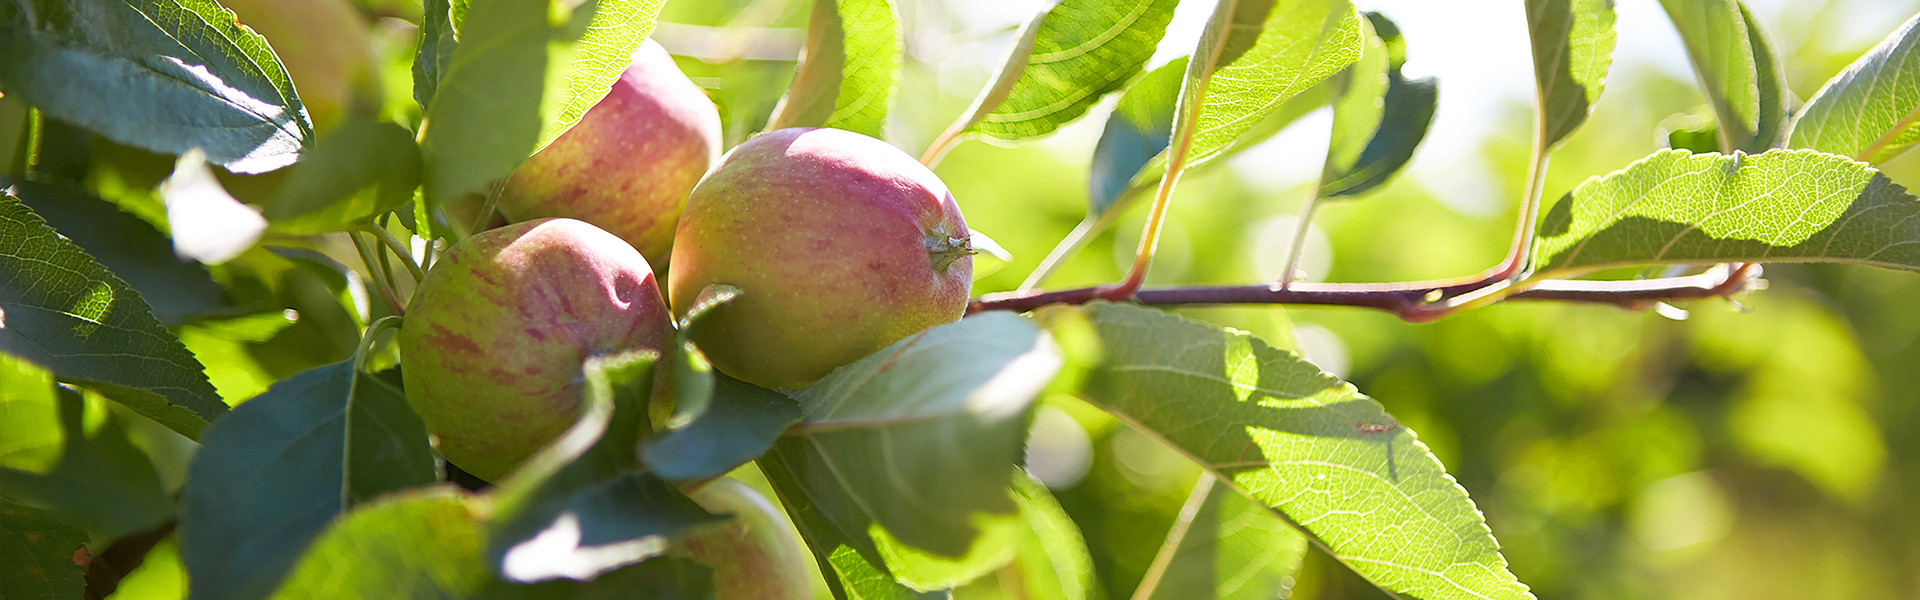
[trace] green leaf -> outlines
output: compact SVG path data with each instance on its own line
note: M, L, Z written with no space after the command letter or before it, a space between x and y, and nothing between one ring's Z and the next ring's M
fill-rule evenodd
M676 322L674 345L663 358L671 367L669 383L672 394L657 394L654 399L655 407L650 414L661 429L680 429L698 419L709 409L714 393L714 376L711 364L692 341L693 332L703 318L713 310L743 295L741 289L725 284L709 284L697 294L692 304ZM671 406L662 407L661 402L671 400Z
M711 407L706 413L683 428L670 430L644 442L640 448L642 458L653 473L667 480L679 482L700 480L720 476L766 453L787 428L801 419L800 406L786 395L716 374Z
M264 212L275 230L292 233L318 233L344 230L356 224L367 222L412 200L414 190L419 184L422 166L419 150L411 132L398 125L356 117L336 125L293 170L289 178Z
M1024 473L1013 478L1012 490L1024 524L1018 544L1017 558L1026 597L1036 600L1087 600L1094 597L1094 565L1085 541L1076 525L1046 488Z
M1920 200L1870 166L1844 157L1807 150L1777 150L1758 155L1693 154L1669 149L1651 155L1622 170L1585 181L1546 216L1537 251L1540 266L1532 278L1561 277L1622 265L1657 263L1788 262L1849 262L1903 270L1920 270Z
M1577 130L1590 115L1604 87L1616 40L1613 0L1529 0L1526 5L1533 58L1540 124L1545 148L1553 147Z
M1318 197L1326 199L1362 194L1383 183L1405 166L1426 134L1437 108L1437 86L1433 78L1407 80L1401 70L1405 60L1404 41L1396 25L1381 14L1369 12L1369 42L1366 55L1334 80L1339 82L1333 103L1334 128Z
M201 263L180 260L174 256L171 239L144 220L120 210L115 205L77 188L27 181L13 183L11 193L58 232L130 286L151 306L154 315L162 324L176 325L198 317L230 309L228 295Z
M1776 147L1786 140L1789 95L1782 65L1748 10L1737 0L1660 0L1679 33L1717 116L1723 152L1740 151L1759 153Z
M47 368L63 380L80 382L193 440L208 423L228 410L206 378L199 362L152 316L149 308L134 290L49 227L16 198L0 194L0 311L4 312L5 327L0 330L0 350Z
M1788 147L1807 148L1847 156L1863 162L1879 164L1905 151L1920 139L1920 128L1913 127L1920 118L1920 55L1915 52L1920 46L1920 16L1916 16L1825 84L1805 105L1793 127Z
M0 69L0 91L21 96L45 113L97 132L118 142L175 155L193 148L203 149L212 161L240 174L263 172L291 164L312 135L311 125L286 73L262 37L237 24L232 13L210 0L76 0L34 3L27 18L0 28Z
M559 92L563 100L553 115L547 118L537 147L542 147L572 127L607 94L613 84L632 62L632 57L653 30L664 0L594 0L592 17L578 37L563 85L556 89L550 89L549 94Z
M402 392L370 375L356 372L350 360L295 374L241 405L206 434L181 493L179 546L194 598L261 598L271 593L294 566L304 550L348 506L364 503L383 493L434 482L437 471L423 423L408 409Z
M1005 490L1024 437L1028 406L1061 366L1059 354L1048 337L1026 319L1011 314L989 313L930 329L844 367L794 394L807 415L797 434L782 438L775 448L814 505L871 561L877 557L906 585L922 591L956 586L996 567L1010 555L1018 524Z
M1176 599L1204 591L1207 597L1225 600L1264 600L1288 596L1307 548L1307 539L1261 505L1241 495L1215 487L1204 498L1151 598Z
M919 593L902 585L884 567L872 550L857 550L854 538L842 533L825 515L813 501L814 492L798 480L782 452L776 450L760 458L757 462L815 559L833 596L838 600L904 600L946 598L945 593ZM844 502L844 498L834 497L829 501ZM861 545L871 549L870 542Z
M1242 332L1225 330L1131 304L1051 308L1040 317L1064 335L1092 335L1097 355L1075 356L1075 363L1094 364L1079 395L1128 424L1159 439L1221 478L1222 483L1293 523L1357 573L1392 593L1415 598L1531 598L1525 587L1515 581L1478 509L1421 442L1372 400L1291 353L1278 350Z
M487 567L513 583L533 583L557 579L586 580L666 553L669 540L680 538L701 527L721 522L664 480L636 469L635 446L646 425L647 400L650 396L655 353L635 352L621 355L589 359L584 367L586 409L577 423L502 480L489 497L494 507L487 527Z
M119 418L109 415L101 425L90 432L83 426L84 401L80 393L64 386L57 388L58 427L63 433L62 455L53 468L43 474L0 467L0 496L48 508L68 516L103 541L156 528L173 517L173 505L149 457L133 444Z
M81 598L85 585L86 567L76 563L76 554L84 549L87 538L86 531L53 513L0 500L0 590L6 590L8 600L77 600Z
M485 524L479 517L478 501L451 486L435 486L392 494L359 508L337 521L314 543L273 599L391 598L486 598L490 600L600 599L631 598L643 590L646 598L664 600L712 598L712 570L680 558L660 558L600 576L591 582L560 581L518 586L495 578L486 570L483 557Z
M1362 22L1347 0L1232 0L1219 3L1192 56L1206 59L1190 61L1177 109L1172 148L1188 147L1184 153L1176 151L1170 162L1177 172L1206 162L1220 155L1292 97L1355 62L1362 53Z
M1121 96L1096 145L1090 167L1090 215L1103 215L1112 210L1146 167L1167 148L1171 138L1174 112L1189 59L1181 57L1151 71L1131 85Z
M423 0L423 13L420 22L420 36L415 59L412 69L413 96L423 112L432 104L432 100L441 78L448 68L457 40L452 13L454 9L447 0Z
M516 166L575 121L607 92L611 82L631 63L631 55L652 29L662 0L604 0L577 3L554 0L491 0L474 4L463 17L454 15L459 41L444 64L427 109L420 146L425 163L427 192L432 202L483 191L490 182L509 175Z
M1005 142L1017 142L1049 135L1061 126L1080 118L1105 95L1121 88L1141 70L1163 36L1178 0L1065 0L1051 7L1040 22L1026 33L1032 42L1024 48L1017 45L995 86L998 98L986 96L976 103L968 130Z
M304 553L272 598L281 599L380 598L470 598L478 595L492 579L481 561L483 534L466 496L451 486L443 485L397 493L361 507L329 525ZM189 581L198 586L198 573Z
M881 138L901 67L901 37L890 0L814 0L806 43L797 73L769 122L768 130L796 127L832 127Z
M0 397L0 413L8 416L0 421L0 468L9 468L38 473L44 473L52 468L61 457L64 434L59 425L53 375L40 368L5 354L0 355Z

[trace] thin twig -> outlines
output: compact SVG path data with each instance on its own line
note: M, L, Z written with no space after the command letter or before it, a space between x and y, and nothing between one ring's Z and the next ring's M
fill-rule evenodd
M404 306L398 299L397 294L380 276L377 265L378 261L374 260L371 244L361 237L361 232L349 230L348 234L356 251L369 272L369 278L392 315L401 315L404 311Z
M1127 300L1152 306L1191 306L1253 304L1348 306L1384 310L1410 322L1429 322L1464 308L1445 302L1486 288L1487 283L1437 287L1422 287L1403 284L1354 284L1302 283L1283 289L1270 285L1181 287L1139 290ZM1760 274L1757 265L1750 264L1726 275L1723 269L1686 277L1623 281L1547 280L1497 298L1501 301L1556 301L1611 305L1630 310L1642 310L1664 301L1726 297L1752 289ZM1082 304L1104 298L1100 287L1048 292L1017 292L987 295L970 303L968 314L998 310L1022 312L1053 304Z
M407 267L417 284L425 280L425 274L421 266L415 263L411 253L411 249L384 227L374 225L363 228L362 230L372 234L378 239L390 250L400 258L403 265Z

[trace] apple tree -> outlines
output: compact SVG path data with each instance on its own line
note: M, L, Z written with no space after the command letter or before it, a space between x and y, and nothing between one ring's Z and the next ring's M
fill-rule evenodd
M1306 281L1302 248L1322 207L1368 201L1407 166L1435 119L1441 85L1403 73L1411 49L1391 16L1339 0L1201 0L1206 26L1182 56L1154 67L1178 0L1061 0L1036 6L969 105L923 137L897 135L903 89L932 81L911 68L912 14L889 0L757 1L732 26L712 28L700 77L660 20L663 9L712 10L692 0L365 0L7 0L0 4L0 538L0 598L162 597L225 599L366 597L915 598L1286 598L1310 553L1393 598L1532 598L1470 492L1391 407L1301 356L1294 345L1174 312L1199 307L1334 306L1425 324L1519 302L1670 313L1764 293L1763 268L1781 263L1845 263L1920 271L1920 200L1878 168L1920 140L1916 21L1909 21L1802 101L1790 90L1780 50L1740 0L1659 0L1695 71L1705 108L1663 134L1667 147L1561 190L1549 184L1550 159L1595 113L1620 39L1613 0L1529 0L1506 7L1525 16L1536 100L1510 241L1498 263L1457 278L1366 283ZM1182 185L1321 110L1330 111L1329 145L1273 281L1148 284ZM1101 120L1078 222L1037 262L1018 262L962 215L974 202L942 181L940 162L971 140L1004 148L1041 140L1082 119ZM1200 473L1165 518L1137 536L1088 531L1085 506L1123 506L1124 493L1063 500L1028 470L1054 401L1133 433ZM1089 244L1144 215L1119 277L1087 286L1048 285ZM799 22L770 70L739 59L771 45L773 13ZM1011 264L1034 265L1015 285L983 283Z

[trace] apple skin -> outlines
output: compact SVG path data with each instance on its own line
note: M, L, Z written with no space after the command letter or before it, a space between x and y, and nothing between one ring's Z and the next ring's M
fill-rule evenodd
M497 204L501 214L513 221L544 217L570 217L605 228L634 246L657 268L666 269L677 221L688 194L719 156L721 145L721 122L715 103L675 65L670 55L656 42L647 40L605 97L585 113L579 123L522 164L507 181Z
M832 371L914 333L960 319L967 303L972 271L967 225L946 186L920 163L886 142L838 129L790 128L764 134L735 147L692 193L677 230L668 287L671 306L683 314L706 285L722 282L742 289L746 295L715 310L698 325L693 337L716 367L733 377L765 387L797 390Z
M291 78L317 133L324 133L351 112L370 112L379 108L382 98L368 22L348 0L223 0L220 4L235 13L237 21L265 37Z
M811 600L812 580L806 562L811 559L803 543L777 512L781 510L745 483L722 477L689 494L691 498L709 512L733 515L733 519L718 528L680 541L675 552L714 569L715 600Z
M439 441L438 449L449 461L481 479L493 481L573 424L580 412L583 390L582 366L589 357L638 349L659 349L672 339L672 323L651 269L643 257L620 239L587 223L569 219L541 219L482 232L457 243L435 262L409 304L398 338L407 400Z

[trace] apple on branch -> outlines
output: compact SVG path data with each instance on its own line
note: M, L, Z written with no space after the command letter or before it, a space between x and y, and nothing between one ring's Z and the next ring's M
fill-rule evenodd
M668 287L672 307L684 314L705 286L719 282L743 289L745 296L715 310L694 332L694 339L718 369L741 380L771 388L795 389L905 337L961 318L970 292L972 264L969 230L951 194L936 175L907 154L880 140L838 129L789 128L764 134L735 147L691 194L676 233Z

